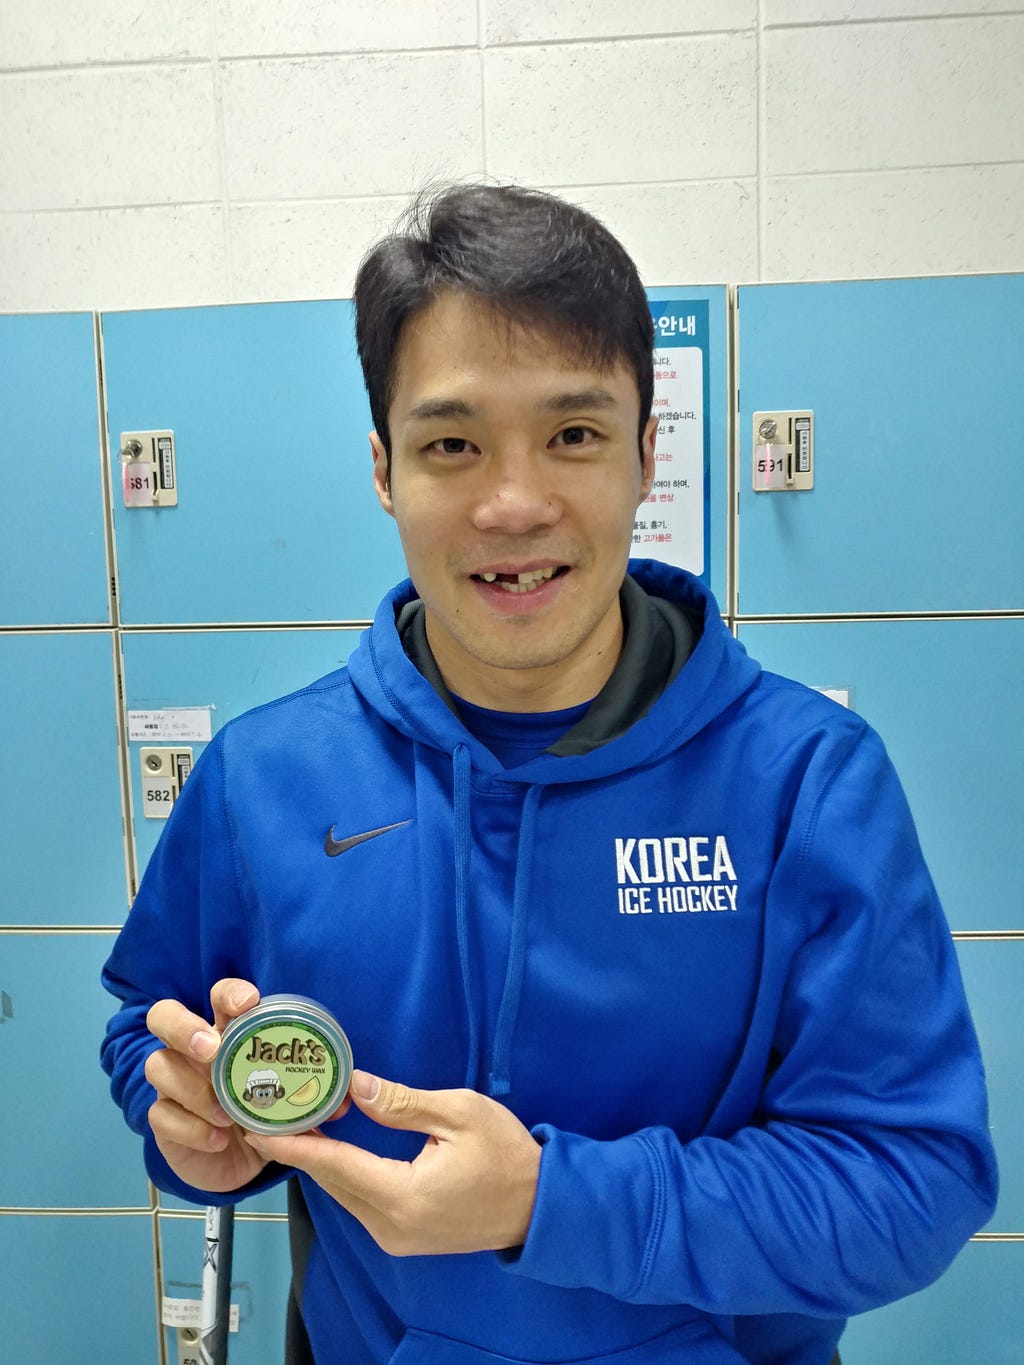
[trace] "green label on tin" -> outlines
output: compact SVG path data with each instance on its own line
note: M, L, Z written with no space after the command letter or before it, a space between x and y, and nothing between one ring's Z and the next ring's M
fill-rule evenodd
M239 1107L264 1123L292 1123L314 1112L326 1103L339 1072L339 1061L334 1047L325 1035L313 1026L288 1020L256 1027L252 1032L244 1034L234 1046L226 1068L226 1084L231 1097Z

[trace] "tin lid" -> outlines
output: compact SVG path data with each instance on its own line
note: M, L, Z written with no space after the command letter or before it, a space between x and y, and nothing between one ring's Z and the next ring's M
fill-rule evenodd
M353 1061L349 1041L335 1018L322 1006L305 996L280 994L264 997L257 1006L231 1021L223 1031L222 1042L211 1068L211 1079L220 1104L233 1120L250 1131L268 1135L305 1132L330 1118L345 1097L351 1077Z

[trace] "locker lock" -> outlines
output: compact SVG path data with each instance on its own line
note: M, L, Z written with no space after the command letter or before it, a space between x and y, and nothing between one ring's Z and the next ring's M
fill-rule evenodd
M754 492L807 490L813 488L814 478L813 447L813 412L806 410L780 412L759 412L753 414L753 488Z
M199 1330L192 1327L184 1327L177 1330L177 1365L202 1365L202 1354Z
M143 747L140 754L143 817L153 819L166 819L192 767L193 755L191 747Z
M121 433L119 455L122 467L122 487L125 507L132 508L176 506L178 501L174 435L171 430Z

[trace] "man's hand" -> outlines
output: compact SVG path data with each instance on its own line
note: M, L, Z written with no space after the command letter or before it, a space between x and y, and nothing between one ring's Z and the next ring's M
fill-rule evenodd
M362 1223L382 1249L393 1255L435 1254L496 1250L519 1245L525 1240L533 1208L542 1149L511 1111L493 1100L470 1090L420 1091L356 1071L349 1094L363 1113L384 1126L424 1133L428 1139L413 1162L381 1158L358 1147L317 1134L272 1137L248 1134L245 1141L264 1156L304 1171Z
M147 1016L147 1028L165 1045L148 1056L144 1073L159 1095L149 1111L149 1120L157 1145L170 1167L181 1180L197 1188L213 1192L229 1192L245 1186L263 1169L266 1163L245 1141L242 1129L234 1124L218 1103L210 1079L210 1063L220 1046L220 1035L227 1022L259 1003L259 992L253 984L235 979L222 979L210 991L215 1028L176 1001L167 999L154 1003Z

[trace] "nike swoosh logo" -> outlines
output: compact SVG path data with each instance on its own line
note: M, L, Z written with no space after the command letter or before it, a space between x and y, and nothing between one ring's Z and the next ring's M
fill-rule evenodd
M400 828L413 822L410 819L367 831L338 840L334 839L334 826L326 836L324 846L327 856L332 857L338 856L359 844L375 838L392 830Z

